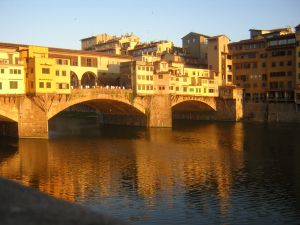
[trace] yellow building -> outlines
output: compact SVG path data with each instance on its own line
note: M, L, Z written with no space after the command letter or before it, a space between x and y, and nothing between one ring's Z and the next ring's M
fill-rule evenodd
M15 48L9 48L0 44L0 94L6 95L25 94L25 79L23 62L21 61L19 56L19 52L16 51Z
M300 103L300 23L295 29L296 31L296 35L295 33L296 39L296 47L295 58L296 56L295 63L295 67L296 81L296 85L295 90L296 94L295 97L297 105L299 105Z
M121 63L121 82L127 87L132 86L135 94L140 95L167 94L201 96L207 96L216 97L219 95L218 90L218 82L215 78L215 73L207 69L192 68L186 67L182 63L174 62L168 62L164 60L153 62L136 61Z
M30 46L26 47L21 47L20 50L23 61L26 61L26 89L28 94L67 94L71 93L70 84L70 60L49 58L49 52L47 47Z

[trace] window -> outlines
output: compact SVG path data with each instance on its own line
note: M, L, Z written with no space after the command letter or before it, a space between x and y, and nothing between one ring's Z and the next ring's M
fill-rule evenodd
M292 76L293 75L292 71L288 71L287 74L287 76Z
M183 92L187 92L187 87L183 87Z
M232 75L228 75L227 78L228 82L232 82Z
M39 88L44 88L44 82L39 82Z
M264 61L262 64L263 69L264 68L266 67L266 63Z
M159 79L163 79L163 75L159 75L158 77Z
M209 93L214 93L214 89L209 89Z
M292 51L290 50L288 50L287 53L287 55L292 55Z
M92 65L92 59L91 58L87 58L87 67L91 67Z
M16 81L10 81L10 89L18 89L18 82Z
M21 70L19 68L18 73L19 74L21 74Z
M13 74L13 69L10 69L10 74Z
M270 75L270 77L282 77L286 75L286 73L284 72L271 72Z
M276 67L276 62L272 62L271 66L274 67Z
M176 91L179 91L179 87L176 87Z
M293 88L292 81L288 81L287 83L287 87L290 89L292 89Z
M2 82L0 82L0 90L2 90Z
M59 70L56 70L56 76L59 76Z
M62 76L66 76L66 71L62 71Z
M2 74L4 74L5 70L3 69L1 69L0 72Z
M267 75L266 74L262 74L262 80L267 80Z
M287 64L289 66L291 66L292 65L292 61L288 61Z
M51 88L51 82L47 82L46 84L46 88Z
M42 68L42 74L50 74L50 69L48 68Z
M280 63L281 68L283 65L284 67L284 62L282 60Z

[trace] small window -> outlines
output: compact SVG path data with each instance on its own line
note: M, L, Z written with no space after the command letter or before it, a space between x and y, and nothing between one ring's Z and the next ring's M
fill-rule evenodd
M21 74L21 70L19 68L18 73L19 74Z
M42 74L50 74L50 68L42 68Z
M51 88L51 82L47 82L46 84L46 88Z
M59 76L59 70L56 70L56 76Z
M4 74L5 70L3 69L0 70L1 74Z
M0 90L2 90L2 82L0 82Z
M13 74L13 69L10 69L10 74Z
M44 82L39 82L39 88L44 88Z
M163 75L159 75L158 77L159 79L163 79Z
M62 76L66 76L66 71L62 71Z
M18 82L16 81L10 81L10 89L18 89Z

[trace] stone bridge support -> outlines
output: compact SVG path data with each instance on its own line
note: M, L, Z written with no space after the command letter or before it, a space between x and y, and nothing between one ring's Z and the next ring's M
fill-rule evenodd
M19 105L19 113L18 130L18 134L19 138L48 138L48 122L47 113L45 109L41 99L34 97L22 97L24 98L20 98Z
M148 117L148 127L172 127L172 119L171 100L170 95L155 95L151 97L149 104L148 112L146 112Z

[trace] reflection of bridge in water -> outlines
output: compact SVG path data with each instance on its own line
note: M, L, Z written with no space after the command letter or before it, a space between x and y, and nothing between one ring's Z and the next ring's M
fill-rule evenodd
M28 137L43 138L48 138L48 120L66 109L79 104L83 104L96 109L108 123L130 125L154 127L172 127L172 113L175 118L226 120L236 121L241 117L240 112L241 101L234 99L226 99L220 98L183 95L158 95L136 96L131 89L111 89L103 87L95 87L97 88L79 89L73 89L71 94L46 94L30 96L2 96L0 99L0 120L5 121L2 125L2 133L7 134L17 134L17 136L24 138Z
M122 128L118 129L108 130L103 138L95 139L82 139L74 138L47 140L31 140L23 139L19 140L17 150L0 162L0 174L11 179L17 179L26 185L35 187L56 197L71 201L86 200L93 197L103 199L118 195L126 196L131 195L133 190L144 200L146 207L151 207L154 201L159 201L159 192L163 192L165 198L172 198L175 188L183 188L188 201L193 204L202 197L193 195L192 191L195 187L199 189L206 187L211 192L215 191L219 197L221 210L227 206L229 199L232 184L234 183L233 172L243 168L244 164L243 147L244 140L243 131L243 124L237 123L226 127L214 124L207 124L200 127L192 127L188 130L152 129L145 131L140 134L140 130ZM126 132L132 138L124 139L117 139L112 148L112 138L121 133L123 138ZM225 139L227 144L223 145ZM123 186L126 181L128 185Z

